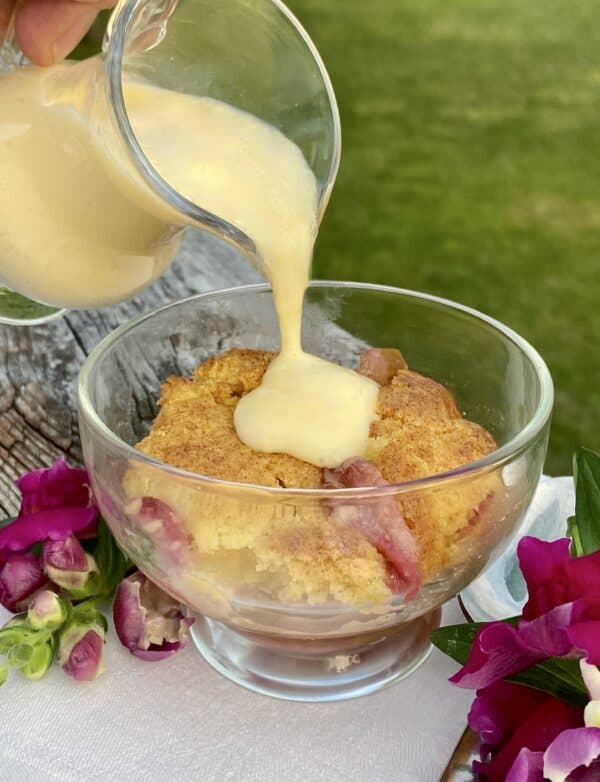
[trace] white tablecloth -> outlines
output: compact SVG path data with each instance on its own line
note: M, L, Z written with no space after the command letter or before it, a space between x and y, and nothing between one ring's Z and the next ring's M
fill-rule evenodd
M257 782L437 782L464 727L472 693L450 685L446 680L457 669L454 663L435 650L423 666L409 678L372 696L334 704L305 704L280 701L256 695L229 682L206 664L192 644L171 659L158 663L144 663L128 655L111 631L105 651L106 672L93 684L75 683L56 667L41 682L27 682L14 672L0 691L0 782ZM444 624L462 621L455 601L444 609ZM0 622L6 620L0 608Z
M92 684L73 682L56 667L40 682L27 682L15 673L0 690L0 782L251 782L437 782L464 728L473 693L450 685L447 680L458 666L436 650L414 675L373 696L334 704L305 704L284 702L253 694L229 682L206 665L191 642L185 650L161 663L144 663L131 656L121 646L112 631L105 652L106 673ZM570 478L543 479L515 539L527 533L551 540L564 534L565 520L574 510L574 493ZM514 569L514 545L471 586L464 596L474 615L505 616L506 579ZM444 608L443 624L459 623L463 618L454 600ZM10 616L0 608L0 626ZM491 595L501 599L492 609Z

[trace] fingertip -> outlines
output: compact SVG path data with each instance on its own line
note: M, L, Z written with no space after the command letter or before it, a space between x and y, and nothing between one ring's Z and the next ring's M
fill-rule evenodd
M10 23L12 16L15 3L15 0L0 0L0 40L3 40Z
M68 55L75 47L90 28L97 14L96 6L67 0L24 0L18 12L15 23L15 32L17 40L23 52L33 63L43 66L53 65Z
M46 66L54 63L54 54L52 44L54 34L53 29L50 36L44 29L40 19L40 4L24 1L15 20L15 33L18 44L26 57L36 64Z

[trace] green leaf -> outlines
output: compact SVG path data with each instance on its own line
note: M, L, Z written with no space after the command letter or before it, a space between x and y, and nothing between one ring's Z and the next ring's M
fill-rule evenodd
M507 679L509 681L529 687L552 695L573 704L583 707L590 700L581 675L578 659L549 658ZM476 633L486 623L469 623L439 628L431 635L434 645L462 665L467 661ZM516 617L504 621L515 625L521 617Z
M581 447L576 453L574 459L574 475L576 490L576 503L575 524L578 536L580 548L586 555L600 550L600 455Z
M11 524L14 520L15 522L15 518L8 518L0 520L0 528L2 528Z
M0 686L5 683L6 680L8 676L8 673L9 667L7 663L0 663Z
M477 631L483 626L483 623L467 623L469 624L451 625L441 627L432 633L431 638L432 643L440 650L462 665L466 663Z
M562 658L549 658L512 677L508 680L515 683L524 685L555 696L570 703L584 708L590 699L581 675L578 659Z
M120 581L124 578L128 565L127 559L118 546L114 538L110 532L104 520L100 519L98 523L98 543L95 554L96 562L99 569L103 585L103 591L107 597L111 597Z

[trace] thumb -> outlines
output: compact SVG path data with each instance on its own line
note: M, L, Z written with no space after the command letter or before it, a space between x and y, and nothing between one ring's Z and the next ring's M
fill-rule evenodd
M15 0L0 0L0 42L3 41L5 35L11 21Z
M61 60L71 52L88 31L100 10L111 7L115 4L116 0L22 0L18 7L15 24L17 40L25 55L35 63L41 65L51 65Z

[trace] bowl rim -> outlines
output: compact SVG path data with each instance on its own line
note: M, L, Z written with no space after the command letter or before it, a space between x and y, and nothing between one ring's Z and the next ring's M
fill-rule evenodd
M281 499L293 497L377 497L413 491L457 482L498 469L525 451L546 425L552 413L554 394L553 382L548 367L536 349L515 331L496 319L470 307L436 295L381 284L330 280L312 280L308 288L331 288L374 291L419 299L463 313L488 325L508 339L528 358L536 373L540 388L540 397L537 408L528 423L508 442L481 458L448 471L404 482L391 484L381 487L362 487L335 489L318 489L271 487L225 480L178 468L142 453L116 435L99 417L89 395L90 383L94 369L102 358L120 339L146 321L166 311L192 302L272 291L269 283L246 284L197 294L163 305L126 322L104 337L89 354L80 371L77 386L78 415L101 437L124 452L125 457L186 480L221 488L276 496Z

